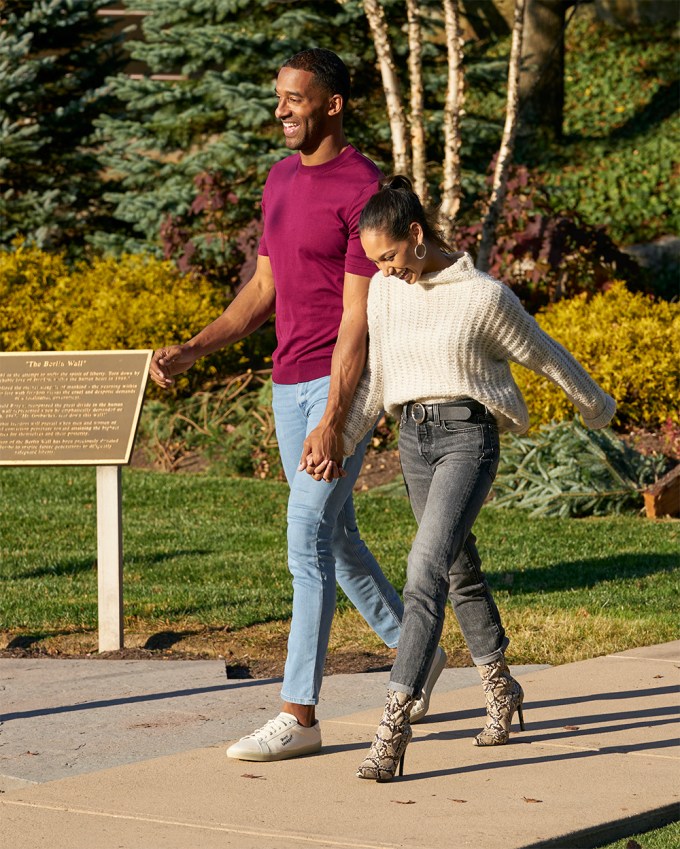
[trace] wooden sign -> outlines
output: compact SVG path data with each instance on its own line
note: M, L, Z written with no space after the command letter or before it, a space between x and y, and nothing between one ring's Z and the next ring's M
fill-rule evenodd
M140 413L152 351L148 350L115 351L0 353L0 465L119 465L129 463Z

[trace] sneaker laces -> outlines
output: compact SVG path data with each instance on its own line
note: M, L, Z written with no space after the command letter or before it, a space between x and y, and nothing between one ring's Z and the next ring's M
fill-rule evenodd
M281 719L277 716L266 723L265 725L248 735L243 739L253 738L261 741L274 736L291 725L290 721Z

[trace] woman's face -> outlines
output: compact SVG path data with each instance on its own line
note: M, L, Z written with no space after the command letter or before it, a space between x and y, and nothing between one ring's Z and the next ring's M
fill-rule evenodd
M383 231L371 230L365 230L361 232L361 242L368 259L373 262L385 277L394 276L410 284L417 282L423 272L424 258L419 260L415 253L415 247L422 239L422 228L415 221L411 226L410 236L404 240L395 240Z

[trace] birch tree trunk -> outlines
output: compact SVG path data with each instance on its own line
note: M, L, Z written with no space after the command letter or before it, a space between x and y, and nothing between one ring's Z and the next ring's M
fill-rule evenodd
M506 119L501 143L496 163L488 209L483 222L482 235L477 260L477 267L483 271L488 270L491 250L498 220L503 204L509 167L512 159L517 123L519 96L519 83L525 4L527 0L515 0L512 41L508 80Z
M422 34L420 20L420 14L417 0L407 0L408 39L409 51L408 64L410 80L410 120L412 163L412 174L415 190L424 205L428 200L428 189L426 175L426 145L424 123L424 91L422 71Z
M460 120L464 94L464 89L462 37L458 0L444 0L445 28L448 62L448 76L444 115L444 153L442 195L440 210L445 238L450 240L453 232L454 220L460 206L461 184L460 145L461 147Z
M393 157L395 172L405 174L409 173L409 161L407 141L407 127L400 86L396 71L385 14L379 0L363 0L363 6L370 28L380 69L386 100L387 112L392 138Z

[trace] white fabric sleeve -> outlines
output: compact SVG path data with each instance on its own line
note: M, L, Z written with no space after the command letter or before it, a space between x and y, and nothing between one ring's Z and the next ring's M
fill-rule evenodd
M566 395L579 411L586 426L597 429L607 426L613 417L616 409L616 401L601 389L580 364L564 347L541 329L535 319L527 313L516 295L506 285L499 283L497 290L496 302L491 310L490 335L507 358L545 377L563 390Z
M357 445L372 427L383 408L383 389L384 383L379 321L379 310L373 284L371 284L368 301L368 315L369 335L367 364L357 386L351 407L346 420L343 435L345 457L354 454Z

